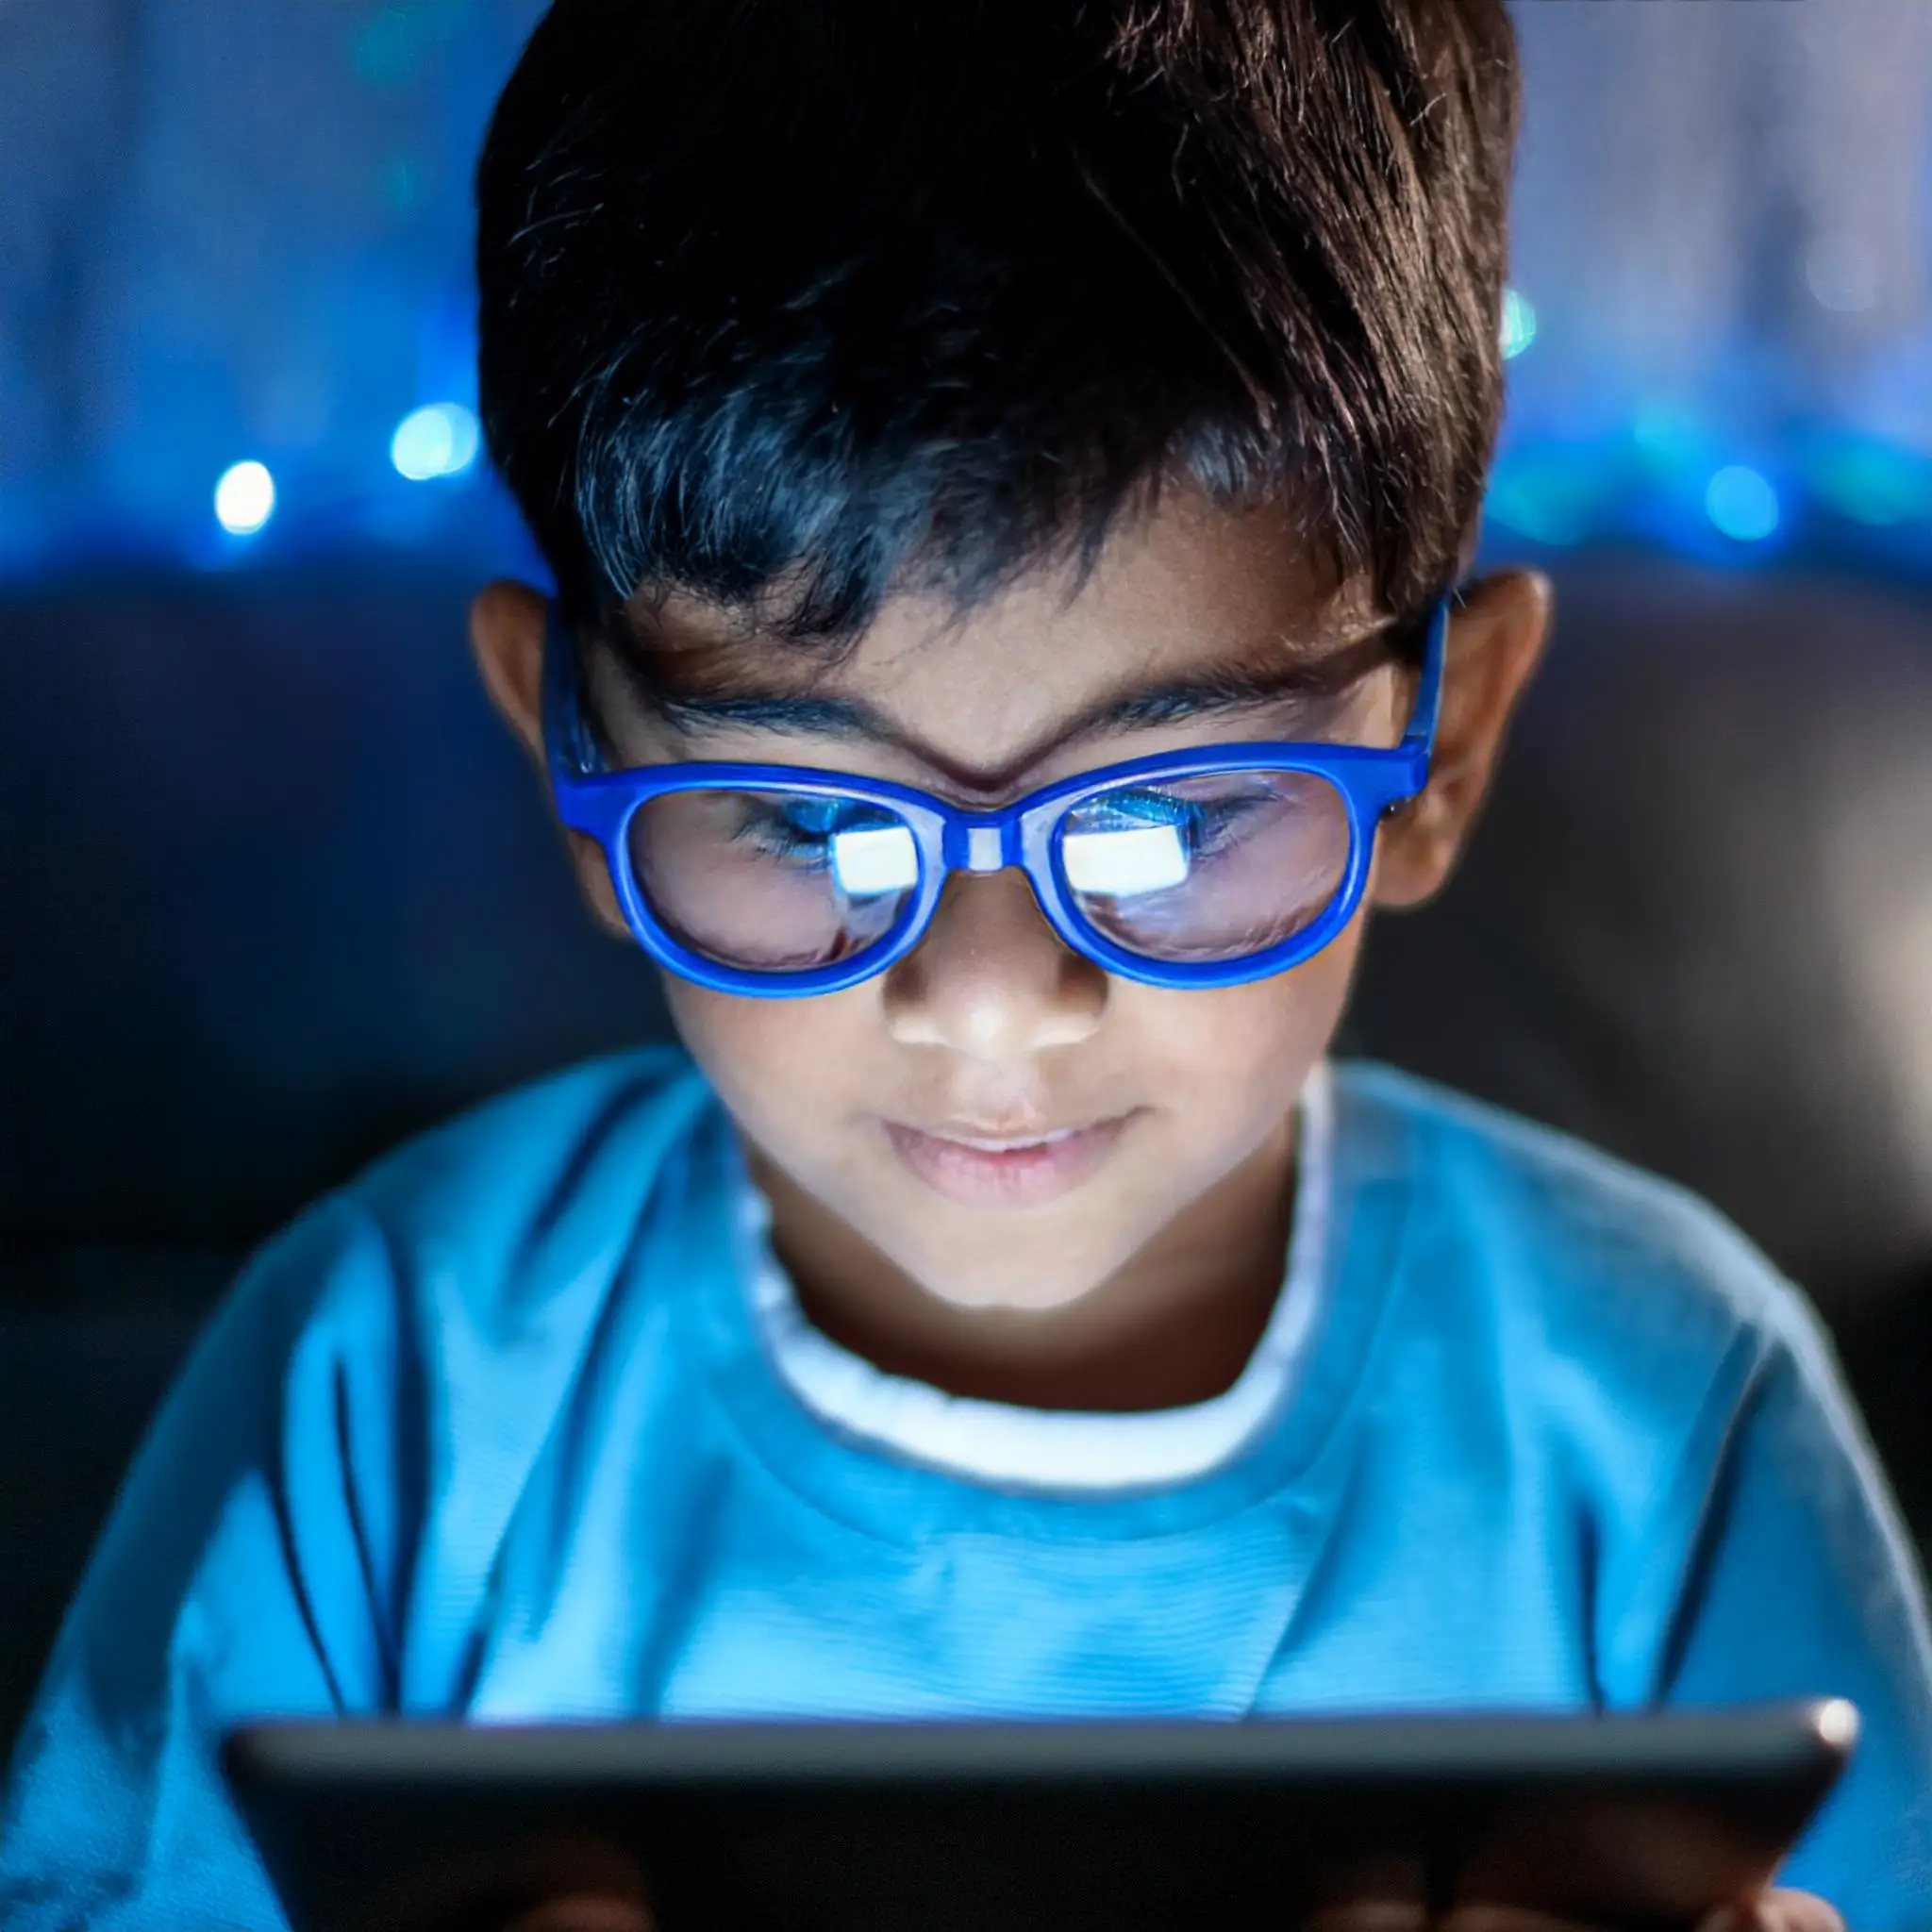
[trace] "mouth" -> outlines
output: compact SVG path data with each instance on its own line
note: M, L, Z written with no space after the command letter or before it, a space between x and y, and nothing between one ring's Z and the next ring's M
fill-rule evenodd
M929 1131L893 1121L885 1123L886 1137L902 1164L942 1196L959 1205L975 1208L1024 1208L1044 1205L1076 1189L1097 1170L1135 1114L1130 1113L1086 1124L1024 1135L980 1133L962 1125Z

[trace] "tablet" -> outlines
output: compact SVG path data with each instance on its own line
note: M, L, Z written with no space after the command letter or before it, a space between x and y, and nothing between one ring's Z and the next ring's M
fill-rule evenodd
M226 1773L296 1932L414 1932L499 1924L541 1896L600 1879L635 1877L663 1932L1127 1932L1292 1924L1322 1905L1360 1897L1480 1898L1539 1907L1617 1926L1680 1926L1769 1878L1847 1761L1858 1721L1850 1704L1833 1700L1770 1707L1602 1716L1503 1716L1056 1724L641 1724L516 1727L394 1722L270 1724L238 1730L225 1742Z

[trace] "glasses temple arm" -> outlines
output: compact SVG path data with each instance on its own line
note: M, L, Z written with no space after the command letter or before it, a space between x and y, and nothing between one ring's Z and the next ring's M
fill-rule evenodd
M573 665L573 641L553 606L546 628L543 663L541 722L547 762L554 778L568 782L595 774L605 764L583 717Z
M1406 751L1431 751L1440 720L1446 638L1452 599L1444 597L1437 606L1430 622L1424 646L1423 663L1411 718L1400 748Z

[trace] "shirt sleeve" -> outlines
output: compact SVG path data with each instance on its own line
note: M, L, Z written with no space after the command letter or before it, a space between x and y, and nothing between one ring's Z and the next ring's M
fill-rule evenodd
M0 1819L0 1923L10 1932L272 1932L285 1922L220 1773L220 1740L228 1725L258 1716L329 1715L383 1707L394 1668L381 1601L395 1549L395 1501L369 1475L385 1462L381 1366L391 1358L393 1292L383 1239L364 1213L337 1202L308 1217L259 1257L201 1341L136 1459L67 1620L16 1754Z
M1686 1471L1699 1470L1688 1543L1663 1539L1690 1551L1674 1618L1660 1654L1661 1695L1673 1704L1704 1706L1788 1697L1843 1696L1857 1705L1862 1724L1852 1764L1789 1859L1781 1881L1825 1896L1857 1932L1920 1932L1932 1924L1932 1657L1922 1579L1895 1507L1816 1319L1794 1296L1771 1333L1742 1337L1707 1419L1708 1451L1687 1458Z

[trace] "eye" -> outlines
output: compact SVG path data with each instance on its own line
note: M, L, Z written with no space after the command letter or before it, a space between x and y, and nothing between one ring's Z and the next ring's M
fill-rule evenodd
M1120 899L1167 892L1182 886L1195 874L1240 851L1246 840L1264 829L1271 810L1278 811L1279 803L1267 784L1235 774L1158 787L1124 787L1099 794L1077 807L1061 826L1060 856L1068 883L1076 891Z
M809 794L746 794L737 795L738 813L729 840L776 862L802 870L834 869L846 891L870 891L902 888L896 873L909 868L916 879L917 860L910 835L893 814L862 801ZM895 875L887 882L872 877L889 863Z
M1164 827L1175 833L1191 857L1207 857L1237 838L1244 821L1278 803L1266 789L1244 789L1238 784L1232 789L1190 795L1167 789L1110 791L1092 803L1082 816L1083 832L1123 832L1148 827Z
M746 794L737 800L739 810L730 837L733 842L749 845L759 852L794 862L824 863L829 850L829 839L838 823L840 801L803 796L779 797Z
M1277 802L1271 797L1252 794L1232 794L1216 799L1194 802L1188 833L1192 849L1203 858L1232 846L1275 807Z

